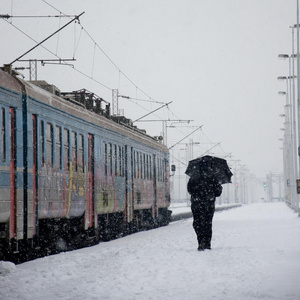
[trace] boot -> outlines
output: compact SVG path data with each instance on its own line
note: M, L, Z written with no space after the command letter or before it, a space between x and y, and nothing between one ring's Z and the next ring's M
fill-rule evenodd
M199 243L198 247L198 251L203 251L207 248L205 248L205 244L203 241Z

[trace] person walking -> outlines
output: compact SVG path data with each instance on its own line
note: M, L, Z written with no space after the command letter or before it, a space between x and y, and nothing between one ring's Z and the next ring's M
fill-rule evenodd
M208 178L197 176L193 176L189 179L187 187L188 191L191 196L191 208L193 216L193 227L197 236L198 244L198 251L202 251L206 249L211 249L212 229L212 223L213 217L215 210L215 203L216 197L220 196L222 192L222 187L219 183L215 177Z

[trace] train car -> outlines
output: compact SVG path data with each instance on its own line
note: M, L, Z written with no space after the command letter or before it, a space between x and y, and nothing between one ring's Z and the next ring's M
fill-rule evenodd
M0 121L1 127L0 146L0 259L6 259L16 262L22 262L36 257L86 246L141 230L168 224L171 213L168 209L170 202L169 166L169 153L167 147L157 140L133 126L129 119L110 115L108 102L85 90L66 93L62 93L54 86L42 81L29 82L21 79L9 68L8 72L0 69Z

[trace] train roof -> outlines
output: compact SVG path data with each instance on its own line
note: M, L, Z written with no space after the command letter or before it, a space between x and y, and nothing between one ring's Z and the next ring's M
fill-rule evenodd
M21 94L25 94L31 98L51 106L59 110L67 113L86 121L120 134L144 144L164 152L168 152L168 148L154 137L152 137L143 130L139 129L133 125L131 120L121 116L111 116L109 111L99 108L99 101L104 103L109 107L109 103L84 89L78 91L67 93L61 93L58 88L44 81L32 82L21 79L14 74L11 74L0 69L0 85L4 88ZM78 101L74 95L80 95L93 100L86 103L83 101Z

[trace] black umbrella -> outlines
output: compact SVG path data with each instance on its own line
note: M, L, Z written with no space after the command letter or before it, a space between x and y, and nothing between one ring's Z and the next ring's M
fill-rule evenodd
M207 155L206 156L200 157L190 161L186 170L184 173L191 177L198 177L204 179L208 179L214 177L220 184L231 183L232 172L230 170L225 159L220 158Z

